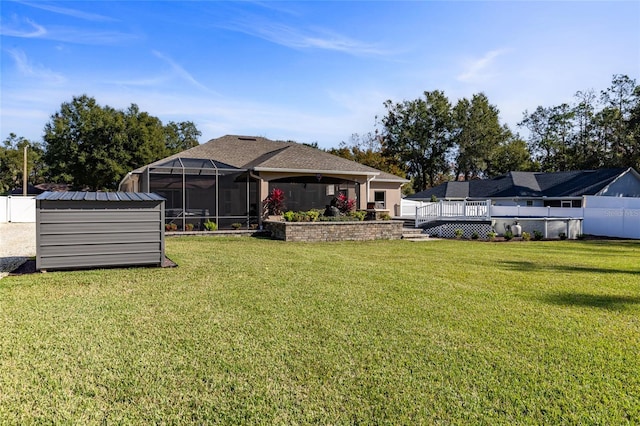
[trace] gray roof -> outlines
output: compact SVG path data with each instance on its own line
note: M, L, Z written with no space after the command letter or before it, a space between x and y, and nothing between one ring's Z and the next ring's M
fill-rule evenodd
M258 171L288 171L311 172L328 172L340 174L356 174L372 176L377 180L408 182L406 179L345 159L312 147L294 142L273 141L262 137L255 137L232 135L226 135L152 163L148 166L158 166L173 159L179 158L208 159L240 169L252 169ZM145 167L135 170L142 173Z
M97 201L112 202L116 201L121 202L148 201L162 201L166 199L157 194L153 193L127 192L95 192L73 191L68 192L45 192L39 195L34 199L38 200L61 201Z
M517 198L558 197L580 197L586 195L595 195L627 170L623 168L608 169L556 172L552 173L532 172L510 172L492 179L463 182L446 182L437 186L406 197L412 199L429 200L433 194L439 199L460 199L473 198L477 199L496 198Z

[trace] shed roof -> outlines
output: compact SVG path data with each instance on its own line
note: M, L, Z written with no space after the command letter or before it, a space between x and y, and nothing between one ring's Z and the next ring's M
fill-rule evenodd
M58 192L51 192L47 191L39 195L34 199L38 200L61 201L93 201L116 202L164 201L166 199L155 193L125 192L92 192L80 191Z

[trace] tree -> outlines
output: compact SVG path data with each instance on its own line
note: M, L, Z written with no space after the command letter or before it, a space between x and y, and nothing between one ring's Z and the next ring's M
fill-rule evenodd
M530 131L529 142L529 147L535 159L540 162L542 171L547 172L554 172L567 170L570 163L568 156L570 149L572 127L574 114L569 105L565 103L559 106L545 108L539 105L534 112L530 114L525 110L523 121L518 126L524 126Z
M45 127L44 139L47 145L45 160L50 168L51 177L55 181L68 183L75 187L94 190L105 189L115 189L119 181L129 169L131 154L128 149L124 114L120 114L112 108L99 106L93 98L83 95L67 103L63 103L59 112L55 113Z
M130 154L128 165L132 170L171 154L167 148L165 140L166 130L161 121L145 112L141 112L136 104L132 104L123 114L125 125L124 131L125 135L124 148L128 150Z
M28 183L34 185L44 182L44 177L46 169L42 159L43 152L42 145L36 142L32 142L23 137L19 137L13 133L10 134L0 147L0 194L6 193L16 188L23 186L24 160L24 147L27 146L27 155Z
M171 122L166 126L157 118L139 110L138 105L132 104L125 112L108 106L101 107L94 98L83 95L62 104L60 110L52 115L45 127L46 154L44 158L50 169L50 178L55 181L68 183L77 188L96 190L114 190L127 172L197 144L197 137L201 134L192 122L175 123Z
M582 169L596 169L602 166L602 160L604 156L604 151L599 150L596 141L595 116L596 104L596 96L593 90L579 91L574 96L577 101L573 108L574 114L574 120L573 149L570 156L570 168L575 170Z
M635 80L625 75L613 75L612 86L601 92L601 102L605 107L597 117L597 123L601 128L600 136L608 138L610 153L610 166L627 167L634 165L634 159L638 157L640 148L637 137L634 137L632 121L633 112L637 109L640 102L640 89Z
M487 177L493 177L505 174L511 171L534 171L538 170L538 166L532 160L526 141L522 140L518 135L514 135L509 132L507 140L501 142L491 154L491 161L492 167Z
M423 98L395 103L389 100L384 103L387 113L380 121L383 126L382 139L383 148L390 155L405 166L408 174L414 181L414 190L419 191L435 184L438 175L450 171L446 156L453 144L452 135L452 117L451 104L442 91L425 92Z
M201 135L201 133L193 122L189 121L176 123L171 121L164 127L165 137L165 146L168 152L168 156L199 145L198 139Z
M357 162L379 170L399 176L404 177L406 173L402 165L392 156L386 154L381 143L381 138L376 134L370 132L362 136L356 133L352 134L349 143L342 141L338 148L332 148L326 151L331 154Z
M508 131L499 124L499 110L494 106L490 104L485 94L474 94L470 102L467 98L460 99L453 109L454 127L453 140L457 148L455 177L463 176L465 181L475 177L485 177L492 174L492 158L494 151L507 140Z

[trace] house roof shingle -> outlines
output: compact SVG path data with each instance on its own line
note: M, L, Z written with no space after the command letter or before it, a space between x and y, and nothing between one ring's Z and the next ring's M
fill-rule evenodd
M510 172L492 179L480 180L474 180L466 182L446 182L440 185L412 195L406 198L415 199L430 199L433 194L440 199L491 198L562 197L577 197L596 194L612 182L628 169L620 168L574 171L549 173L533 172Z
M275 141L260 137L253 137L233 135L226 135L152 163L150 166L156 166L176 158L188 158L211 159L237 168L246 169L263 170L310 171L368 175L380 180L406 182L406 179L330 154L319 149L293 142ZM145 169L143 167L134 172L140 172Z

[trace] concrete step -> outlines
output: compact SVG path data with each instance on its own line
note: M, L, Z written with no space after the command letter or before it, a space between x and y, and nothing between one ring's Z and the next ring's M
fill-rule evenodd
M429 234L423 233L421 228L403 228L402 237L402 239L413 241L425 240L429 239Z

